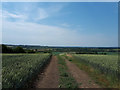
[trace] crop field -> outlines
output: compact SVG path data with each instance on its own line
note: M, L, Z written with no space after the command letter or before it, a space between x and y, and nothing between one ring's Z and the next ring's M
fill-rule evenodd
M2 57L2 84L3 88L18 88L22 86L28 81L29 81L30 78L39 73L39 72L42 68L48 61L49 60L51 55L49 54L3 54Z
M113 71L115 73L116 72L117 74L118 70L118 56L112 55L91 55L87 54L89 55L73 55L77 58L81 58L79 59L82 60L85 62L92 64L96 67L100 67L102 71L105 71L105 73L109 73L113 74Z
M22 54L2 54L2 87L5 88L25 88L25 87L29 88L33 87L34 88L47 88L45 87L52 88L118 88L120 87L119 84L118 76L120 75L120 72L118 68L118 55L116 54L109 55L95 54L71 54L67 52L62 53L58 52L55 52L51 54L49 53L38 53L30 54L26 53ZM28 85L30 81L31 83L32 84ZM35 80L32 79L35 78Z
M118 77L120 74L120 72L118 68L118 55L99 55L85 54L74 54L72 55L73 57L73 62L77 62L75 63L80 64L80 62L83 66L85 63L86 66L90 66L89 65L93 67L95 69L99 71L101 72L99 73L101 73L106 76L106 77L111 83L111 85L116 84L115 88L116 87L117 87L118 82L119 83Z

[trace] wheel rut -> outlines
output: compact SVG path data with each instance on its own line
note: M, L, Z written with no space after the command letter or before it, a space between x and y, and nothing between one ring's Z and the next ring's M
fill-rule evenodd
M79 88L100 88L99 85L98 85L89 77L87 73L81 70L74 64L67 60L65 60L68 67L69 71L75 79L79 85Z
M58 88L59 82L59 78L58 65L58 61L56 56L52 56L51 60L49 64L45 69L44 72L39 75L38 74L38 78L34 84L36 85L34 85L36 89L37 88Z

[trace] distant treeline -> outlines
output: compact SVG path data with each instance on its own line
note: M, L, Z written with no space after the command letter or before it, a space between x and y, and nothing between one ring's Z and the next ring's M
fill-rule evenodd
M7 46L3 44L1 45L2 49L2 53L36 53L32 50L30 50L26 49L26 50L19 46L15 47L16 48L7 47Z
M108 53L104 52L101 53L97 52L76 52L76 54L101 54L106 55Z
M2 47L3 53L34 53L35 52L40 53L38 52L42 53L40 52L45 53L60 52L73 52L77 54L106 54L106 52L119 52L120 51L120 47L119 49L116 47L57 47L43 46L36 46L32 45L34 46L30 45L2 45L3 49Z
M95 53L96 54L100 52L118 52L118 49L114 49L110 48L106 49L107 48L82 48L70 47L71 48L67 47L69 48L66 47L64 48L52 48L52 51L61 52L71 52L84 53Z

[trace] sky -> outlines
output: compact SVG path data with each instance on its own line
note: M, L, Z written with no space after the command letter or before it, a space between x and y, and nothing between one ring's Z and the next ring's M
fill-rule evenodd
M2 15L2 43L9 44L13 44L32 45L53 46L72 46L91 47L114 47L118 46L118 3L116 2L64 2L14 2L3 2L2 5Z

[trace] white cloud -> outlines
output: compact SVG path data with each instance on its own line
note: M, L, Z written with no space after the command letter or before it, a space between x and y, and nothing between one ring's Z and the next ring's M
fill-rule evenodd
M34 19L37 20L41 20L47 18L49 16L47 12L48 11L43 10L45 9L39 8L37 12L37 18Z
M3 41L6 42L16 43L16 41L20 43L24 43L28 44L26 43L30 44L29 43L46 45L50 44L48 45L53 45L68 44L72 43L71 40L73 38L74 38L74 31L70 31L70 30L54 26L44 25L33 23L23 22L25 23L21 22L11 22L5 21L3 24L3 39L4 37ZM7 24L7 28L6 26ZM73 37L71 37L72 35Z
M23 14L17 13L19 12L13 13L11 13L7 11L3 10L2 17L5 19L9 19L10 18L19 20L23 21L27 19L27 16Z
M64 6L65 5L59 4L55 5L48 6L47 8L38 8L37 11L37 15L35 19L36 20L40 20L45 19L49 17L53 16L57 13L61 11Z
M13 6L14 8L15 9L11 12L8 10L4 8L3 11L3 13L2 14L5 19L12 19L25 21L30 20L37 21L45 19L49 17L51 17L55 15L60 12L60 11L64 6L65 5L67 4L62 5L64 4L47 5L49 6L43 8L43 7L37 5L36 3L34 4L28 3L30 4L26 3L23 3L23 5L19 4L18 5L20 6ZM21 8L18 8L19 7Z
M3 24L3 43L14 44L32 44L45 45L49 45L62 46L60 45L69 46L103 46L101 45L108 46L114 46L113 43L116 45L117 39L117 37L109 37L102 34L94 34L96 35L90 34L83 34L81 31L81 33L75 30L72 30L64 28L53 26L40 24L25 22L16 22L4 21ZM7 24L7 28L6 26ZM112 39L109 39L110 38Z
M13 14L5 11L4 13L3 11L3 16L6 17L19 18L23 17L22 16L22 15Z

